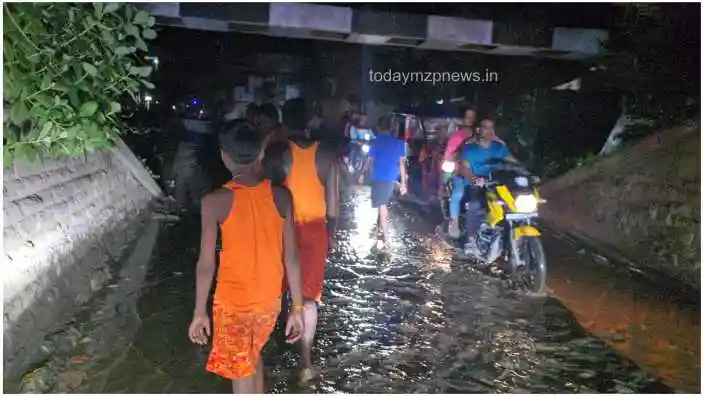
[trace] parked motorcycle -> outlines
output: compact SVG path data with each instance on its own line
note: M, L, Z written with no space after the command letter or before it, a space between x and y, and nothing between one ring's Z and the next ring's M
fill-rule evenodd
M546 280L546 258L540 239L541 233L532 222L539 216L539 206L547 201L540 198L537 188L538 178L530 174L520 165L505 160L496 160L492 162L493 170L485 183L487 214L476 235L477 252L471 255L484 264L492 264L502 257L508 265L508 270L512 279L517 287L525 291L536 293L544 292ZM465 240L465 221L466 205L463 201L459 222L462 232L462 240ZM449 197L442 200L442 213L448 219ZM449 172L454 170L447 164L445 171Z

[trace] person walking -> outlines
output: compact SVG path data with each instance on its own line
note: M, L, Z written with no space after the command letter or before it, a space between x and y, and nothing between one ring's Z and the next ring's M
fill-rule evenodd
M273 186L264 176L261 163L263 137L253 126L231 121L221 127L219 137L222 160L231 173L231 180L222 187L204 196L201 207L201 247L196 271L195 304L193 317L187 333L193 344L206 345L212 332L212 347L205 370L231 380L234 393L264 393L263 365L261 351L271 335L281 308L282 284L285 273L293 304L286 327L287 340L292 343L304 335L303 306L300 266L291 195L285 188ZM211 327L207 304L216 267L215 253L219 227L222 244L213 302Z
M329 250L333 245L339 208L339 191L338 168L334 149L330 146L309 139L307 130L309 117L305 102L300 97L286 102L282 108L283 123L291 139L269 145L265 155L265 165L269 173L269 177L275 184L284 185L291 191L295 218L299 252L301 256L301 272L304 303L305 332L301 340L300 380L305 383L314 376L311 352L318 320L318 305L321 301L324 283L324 274Z
M407 173L405 163L407 152L405 141L397 138L391 134L392 126L392 119L390 115L384 115L379 119L377 136L370 148L367 161L364 170L371 169L371 204L374 209L378 209L378 222L383 238L380 245L383 250L388 251L390 247L390 240L388 220L388 204L393 196L399 179L401 196L407 193Z

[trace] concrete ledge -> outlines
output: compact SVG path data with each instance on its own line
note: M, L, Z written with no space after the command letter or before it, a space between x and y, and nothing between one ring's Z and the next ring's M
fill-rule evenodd
M45 337L55 331L74 316L96 291L100 291L106 283L112 279L119 263L132 242L142 229L150 214L148 210L142 210L133 217L121 221L116 224L106 224L99 235L82 241L79 249L72 251L61 259L45 274L47 286L36 300L15 320L9 323L5 316L3 334L3 376L7 378L21 375L31 364L43 358L41 347Z
M555 228L578 235L610 250L619 252L641 270L658 271L700 290L700 230L700 120L692 123L653 134L589 166L574 170L546 183L540 191L548 201L541 212L542 218Z
M4 169L3 189L4 235L3 248L5 256L2 264L3 280L4 367L6 375L20 374L37 354L44 337L75 314L77 309L84 303L112 277L112 264L118 262L125 249L137 235L150 202L162 192L147 170L119 138L114 149L90 153L85 159L65 157L56 160L44 159L31 164L17 161L13 167Z
M116 158L120 160L124 165L137 179L155 198L163 195L163 192L150 173L133 153L126 145L121 138L117 137L115 140L115 147L112 151Z

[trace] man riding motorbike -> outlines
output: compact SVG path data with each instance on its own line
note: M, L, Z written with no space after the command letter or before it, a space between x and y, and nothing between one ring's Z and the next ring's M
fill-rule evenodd
M459 186L462 192L465 186L470 186L471 190L466 215L466 223L467 241L465 247L465 251L470 254L476 251L476 243L475 236L485 216L485 189L483 188L485 180L490 174L492 160L505 160L517 163L516 159L510 153L506 145L495 140L495 125L491 119L486 118L481 121L475 141L468 144L463 148L460 155L461 159L458 165L458 170L464 184Z
M374 134L370 127L369 129L366 124L367 118L366 114L362 113L357 124L355 125L351 125L349 129L349 136L351 141L350 147L349 160L350 168L355 171L360 171L364 163L363 159L370 149L369 142L374 139Z

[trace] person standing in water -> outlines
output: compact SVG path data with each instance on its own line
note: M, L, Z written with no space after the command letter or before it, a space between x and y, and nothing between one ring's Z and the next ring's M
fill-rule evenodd
M400 177L400 193L403 195L407 193L407 174L405 164L405 160L407 153L405 141L397 138L391 134L392 126L391 116L385 115L378 122L378 134L369 151L363 174L370 166L371 170L371 199L372 207L378 210L378 223L383 236L382 249L390 250L390 240L388 222L388 204L394 193Z
M233 176L223 187L204 196L201 207L202 227L200 253L196 273L195 309L188 333L191 342L201 345L207 344L211 331L210 319L207 312L207 302L216 266L215 253L219 227L222 243L216 287L213 300L212 348L205 370L231 380L234 393L264 393L264 376L261 351L272 333L281 305L281 287L285 273L292 298L292 307L286 327L288 342L296 342L304 333L303 306L300 271L291 195L285 188L272 186L271 182L264 178L261 165L263 136L250 124L230 120L222 126L219 136L222 160Z
M305 332L301 340L300 380L304 382L310 380L314 375L311 354L318 318L318 305L321 300L324 282L324 275L328 251L333 245L333 238L336 228L339 206L339 193L338 168L334 149L309 139L306 129L310 118L304 101L300 97L287 101L284 105L282 111L283 124L291 138L286 141L270 145L266 151L265 164L270 178L274 183L284 185L291 191L298 239L298 249L301 255L301 271L304 306Z

